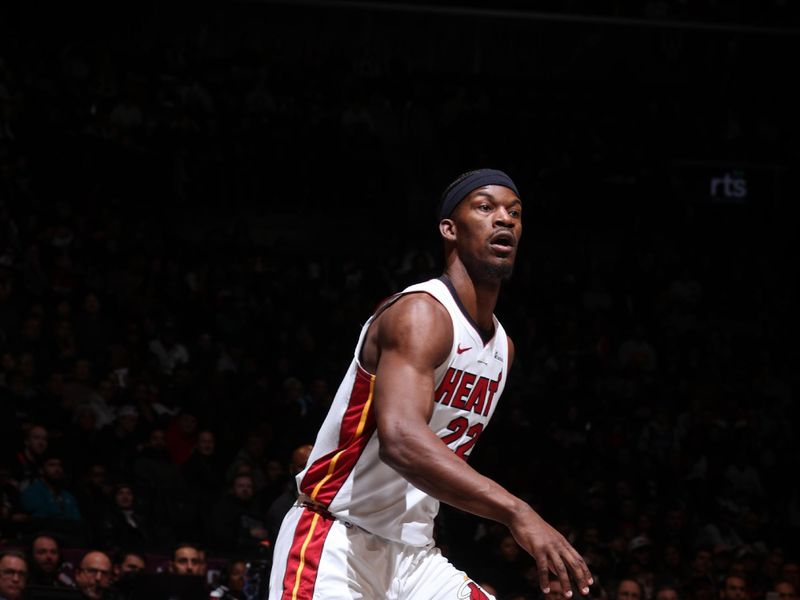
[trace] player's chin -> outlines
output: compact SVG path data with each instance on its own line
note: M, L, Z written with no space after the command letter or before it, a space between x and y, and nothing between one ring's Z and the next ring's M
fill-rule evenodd
M506 281L510 279L513 273L514 261L510 260L508 261L493 261L485 264L485 272L489 279L500 282Z

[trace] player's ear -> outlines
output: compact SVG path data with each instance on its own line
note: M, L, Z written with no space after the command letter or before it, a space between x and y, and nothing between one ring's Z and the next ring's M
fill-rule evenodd
M440 220L439 227L441 236L446 240L454 241L456 236L456 228L455 224L453 220L448 218Z

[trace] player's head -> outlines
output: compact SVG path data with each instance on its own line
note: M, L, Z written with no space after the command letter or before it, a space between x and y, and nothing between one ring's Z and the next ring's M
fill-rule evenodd
M460 261L472 277L482 280L501 281L511 276L522 229L521 214L521 201L515 184L507 174L493 169L480 169L462 174L448 186L442 197L439 214L439 229L445 243L446 260L448 268L456 261Z

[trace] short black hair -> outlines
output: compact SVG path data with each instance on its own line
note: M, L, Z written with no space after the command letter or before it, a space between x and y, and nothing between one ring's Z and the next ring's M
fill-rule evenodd
M145 554L137 550L128 548L126 549L120 549L115 552L112 561L113 565L121 565L124 561L127 556L133 555L138 557L146 564L146 559Z
M199 552L204 552L203 546L193 542L183 541L175 544L172 549L171 555L173 559L178 550L182 548L191 548Z
M35 532L31 537L27 546L27 551L28 555L32 560L33 556L33 548L34 544L38 539L43 538L47 538L51 539L55 542L60 555L61 551L61 544L57 536L51 532L45 531Z
M12 557L17 558L24 561L27 568L28 564L28 559L22 551L14 549L9 549L0 551L0 562L6 557Z

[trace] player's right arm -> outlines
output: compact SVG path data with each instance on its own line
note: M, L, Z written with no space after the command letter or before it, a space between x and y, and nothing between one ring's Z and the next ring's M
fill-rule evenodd
M545 522L529 505L471 467L448 448L428 426L433 407L435 369L447 358L453 343L453 331L449 314L439 302L424 294L413 294L400 299L377 318L366 341L364 360L375 374L374 404L381 459L416 487L441 501L473 514L506 524L519 544L536 559L542 589L548 589L548 571L558 575L566 597L572 596L569 573L573 574L582 593L587 594L592 578L583 560L562 535Z

